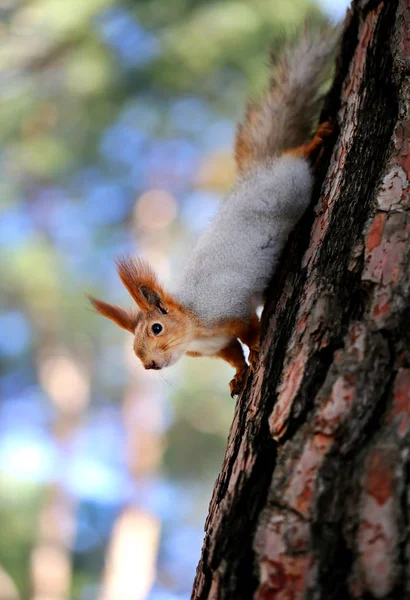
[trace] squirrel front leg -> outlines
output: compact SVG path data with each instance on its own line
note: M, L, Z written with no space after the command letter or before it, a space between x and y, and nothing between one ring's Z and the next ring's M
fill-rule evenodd
M229 385L230 387L231 396L239 395L243 388L245 381L248 368L244 357L243 350L238 340L234 339L224 348L214 355L216 357L221 358L226 361L237 370Z
M260 345L260 322L256 314L254 314L248 323L242 323L241 326L237 332L237 336L249 349L249 355L248 360L252 371L255 371L259 355Z

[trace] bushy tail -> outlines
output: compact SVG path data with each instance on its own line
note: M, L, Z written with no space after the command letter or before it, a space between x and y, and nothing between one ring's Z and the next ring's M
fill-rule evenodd
M329 76L329 65L339 39L339 29L328 25L314 31L306 26L296 42L287 46L278 57L271 56L271 64L273 71L268 88L260 102L256 103L251 102L248 106L243 123L238 126L235 147L235 157L239 171L244 172L251 165L282 153L286 150L298 147L308 141L318 116L323 95L323 85Z

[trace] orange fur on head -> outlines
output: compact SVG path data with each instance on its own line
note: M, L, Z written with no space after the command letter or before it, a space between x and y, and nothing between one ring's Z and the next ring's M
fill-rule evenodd
M141 361L145 368L150 369L150 368L159 369L174 364L188 350L188 346L191 339L193 330L192 321L187 313L182 310L175 309L163 315L157 310L141 313L141 318L138 323L135 331L134 346L134 351L136 355ZM160 333L156 335L153 331L153 327L160 325L162 329Z
M154 272L146 262L128 257L117 260L117 270L122 282L140 309L139 311L126 311L118 306L109 304L89 296L89 298L94 307L99 313L115 322L119 326L135 334L134 343L134 349L135 353L147 369L153 368L158 369L172 364L186 352L196 326L196 319L185 308L181 306L168 294L164 290L158 281ZM156 335L152 328L161 325L161 331Z

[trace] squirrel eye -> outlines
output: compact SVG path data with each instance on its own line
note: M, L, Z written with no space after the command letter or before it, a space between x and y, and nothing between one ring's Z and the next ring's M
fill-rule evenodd
M154 323L151 328L152 331L154 335L158 335L163 329L162 325L159 323Z

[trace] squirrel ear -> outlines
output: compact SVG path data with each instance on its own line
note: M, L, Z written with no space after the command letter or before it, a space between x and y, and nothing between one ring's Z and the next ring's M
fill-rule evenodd
M133 259L129 257L125 257L118 260L116 264L118 273L122 282L134 300L142 311L146 312L155 308L165 314L169 311L164 300L165 294L157 280L155 274L149 265L145 262L139 259Z
M91 296L87 297L97 312L116 323L120 327L132 333L134 333L137 321L137 315L131 311L127 311L116 305L113 305L97 299Z
M156 307L161 313L165 314L169 313L166 307L160 294L154 289L147 286L143 284L139 288L140 293L142 294L150 306L151 307Z

